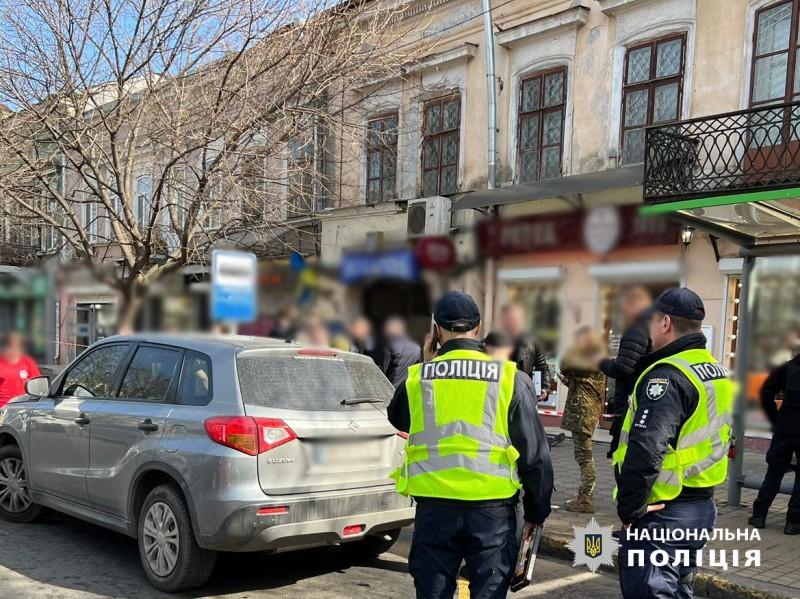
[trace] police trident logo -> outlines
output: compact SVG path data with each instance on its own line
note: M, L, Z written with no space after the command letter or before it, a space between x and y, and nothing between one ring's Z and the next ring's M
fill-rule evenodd
M618 543L612 535L612 526L600 526L593 517L586 527L574 527L575 536L566 546L574 552L573 566L586 565L591 572L596 572L601 565L613 566L613 556L617 553Z
M584 535L585 547L584 552L587 557L592 558L598 557L602 551L602 534L588 533Z

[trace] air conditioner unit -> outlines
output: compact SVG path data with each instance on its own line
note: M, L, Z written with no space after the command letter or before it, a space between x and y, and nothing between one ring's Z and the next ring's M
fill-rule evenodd
M407 208L407 235L409 239L437 235L447 235L450 230L450 217L451 199L444 197L436 196L414 200L409 200Z

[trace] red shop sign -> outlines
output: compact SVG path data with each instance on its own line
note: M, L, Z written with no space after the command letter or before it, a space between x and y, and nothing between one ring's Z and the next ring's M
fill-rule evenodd
M416 244L416 254L422 268L435 271L447 270L453 267L456 262L456 251L451 239L443 236L424 237Z
M587 211L576 211L558 214L536 215L513 218L481 221L478 228L478 240L480 253L484 256L496 257L508 255L563 251L588 250L598 254L604 254L618 248L676 244L678 240L678 226L663 218L639 215L637 206L599 206Z

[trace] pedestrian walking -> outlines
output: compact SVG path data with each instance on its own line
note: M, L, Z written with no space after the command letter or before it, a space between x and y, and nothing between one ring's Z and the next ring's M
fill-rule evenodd
M40 372L35 360L25 353L25 340L19 332L9 332L3 338L0 353L0 409L12 398L24 394L26 382L30 379L40 376Z
M525 330L524 310L520 304L511 303L504 305L501 309L501 329L514 341L514 347L511 358L517 365L518 369L527 374L535 381L535 372L539 372L541 379L541 389L536 401L545 401L549 393L551 382L551 375L546 356L535 342L532 335Z
M706 339L700 329L706 313L701 299L690 289L676 288L665 291L655 302L650 324L650 334L654 352L647 357L647 366L636 382L613 461L619 475L615 491L618 515L624 525L620 537L619 574L622 593L626 599L640 599L672 597L684 599L692 597L697 552L706 544L702 537L711 533L716 521L716 509L713 499L714 487L726 480L730 437L730 424L735 386L724 369L706 348ZM640 564L632 558L641 551L644 563ZM657 566L654 557L656 552L659 557Z
M747 521L754 527L763 529L766 525L766 517L770 507L780 489L783 478L788 469L794 469L795 473L794 487L789 501L784 530L784 534L793 535L800 534L800 354L772 371L762 385L760 397L763 408L772 425L773 435L766 457L767 471L753 507L753 516ZM782 397L780 409L775 401ZM793 467L791 462L794 455L797 461Z
M424 362L409 368L407 381L397 389L388 411L390 421L399 430L409 433L403 466L396 473L397 491L417 499L417 511L409 563L418 599L453 599L461 561L466 560L471 598L505 598L512 577L518 548L516 509L520 488L524 488L523 507L525 520L539 525L549 516L553 474L548 445L529 390L513 362L494 360L486 354L479 338L480 313L472 297L462 292L449 292L437 303L434 314L435 334L424 350Z
M633 391L633 387L641 371L639 364L643 357L651 351L649 331L650 309L652 302L652 297L649 290L642 286L632 286L625 291L622 304L623 316L626 328L620 340L617 357L601 359L599 368L607 377L614 380L614 393L610 409L615 415L610 432L611 441L607 457L611 458L619 443L620 430L627 411L628 399Z
M561 361L560 368L562 379L568 387L561 428L572 433L574 456L580 470L581 484L575 496L566 502L566 510L574 512L593 513L596 478L592 447L592 437L599 422L605 396L606 378L597 368L598 358L604 354L604 342L590 327L582 327L576 331L574 345L566 351Z

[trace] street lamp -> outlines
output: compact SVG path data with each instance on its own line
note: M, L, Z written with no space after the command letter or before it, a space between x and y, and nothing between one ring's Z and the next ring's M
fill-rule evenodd
M681 240L685 248L688 249L689 245L692 243L695 231L695 227L687 225L682 228L681 233Z

